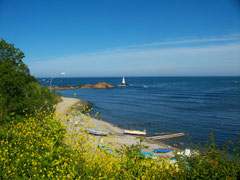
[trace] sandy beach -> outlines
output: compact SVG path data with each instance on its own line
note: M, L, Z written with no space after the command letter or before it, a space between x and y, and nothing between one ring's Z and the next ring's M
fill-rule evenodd
M71 132L78 132L83 131L81 127L85 127L97 129L98 130L110 132L112 135L110 139L116 144L120 145L124 144L129 146L133 144L137 144L140 140L136 136L123 134L124 130L116 126L104 121L89 117L84 114L77 112L75 112L70 108L80 104L81 106L82 100L75 98L70 98L62 97L63 101L58 104L56 112L57 116L61 116L65 124L68 131ZM149 148L143 151L147 151L152 152L155 148L169 149L169 148L174 150L174 148L168 145L162 143L158 141L158 142L150 140L144 137L142 137L144 141L141 143L145 146L148 146ZM173 157L174 155L173 151L168 153L162 154L160 155L167 157ZM106 138L108 137L102 136L95 136L96 142L97 143L101 140ZM66 115L68 115L68 118L66 118Z

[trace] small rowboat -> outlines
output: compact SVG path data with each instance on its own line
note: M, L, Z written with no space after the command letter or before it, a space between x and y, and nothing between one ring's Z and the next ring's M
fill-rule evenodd
M146 135L146 130L142 131L134 130L124 130L124 134L137 135Z
M97 129L92 128L89 128L85 130L90 134L101 136L106 136L110 133L106 131L102 131Z
M157 153L166 153L171 151L171 149L155 149L153 150Z

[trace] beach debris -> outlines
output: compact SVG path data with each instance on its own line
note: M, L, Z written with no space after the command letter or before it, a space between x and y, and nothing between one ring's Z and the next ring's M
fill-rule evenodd
M78 125L78 121L75 121L74 125L77 126Z
M192 151L188 148L185 149L185 150L181 152L177 152L178 156L179 155L190 157L195 155L199 155L199 152L192 150Z

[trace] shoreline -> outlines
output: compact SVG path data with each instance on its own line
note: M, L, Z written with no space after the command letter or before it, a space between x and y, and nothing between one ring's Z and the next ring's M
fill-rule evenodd
M86 102L86 101L76 98L72 98L64 97L60 96L63 101L57 104L56 114L60 114L63 117L68 115L72 116L66 120L66 118L63 118L68 131L71 132L75 132L80 133L81 129L85 126L91 128L95 128L102 131L106 131L112 133L111 138L110 143L115 144L113 143L120 145L120 146L124 144L130 146L133 144L135 145L140 142L139 137L143 139L142 145L150 147L148 148L143 151L152 152L154 148L155 149L159 148L164 149L171 149L172 151L168 153L156 153L156 155L161 155L159 156L170 158L174 157L174 153L173 152L177 150L176 148L158 141L154 141L146 138L147 137L141 136L127 135L123 134L124 130L116 125L112 124L108 122L91 117L79 112L74 112L74 106L76 107L80 105L84 102ZM96 139L96 143L102 141L103 139L105 140L108 138L105 136L99 136L93 135Z

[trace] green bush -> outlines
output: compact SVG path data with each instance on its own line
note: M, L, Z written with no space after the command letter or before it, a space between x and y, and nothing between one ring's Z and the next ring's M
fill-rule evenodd
M74 138L68 133L54 114L39 112L32 116L27 116L24 118L21 116L17 116L7 123L8 125L1 128L0 135L0 179L43 179L47 178L52 179L239 179L240 166L239 155L236 154L229 156L228 148L218 149L214 142L212 136L205 149L197 155L189 157L177 157L178 164L171 164L168 159L156 159L146 158L140 154L144 146L141 145L141 139L139 144L130 146L124 146L117 151L117 154L112 154L100 149L93 150L95 153L91 154L93 146L89 141L92 137L88 134L74 134L82 141L75 141L79 143L72 146L66 145L67 136L75 142ZM239 147L239 143L237 143L235 149Z
M16 121L12 120L9 124L2 129L0 135L0 179L43 179L47 178L66 179L72 179L77 176L78 176L80 165L83 161L80 155L72 151L69 147L64 144L65 134L65 130L58 120L56 120L55 114L44 113L37 113L34 117L25 117L23 121Z
M27 114L31 114L35 112L35 110L43 110L47 111L52 109L53 106L56 102L55 95L45 88L39 85L37 79L30 75L30 72L27 66L23 63L24 53L19 49L14 47L14 45L6 42L5 40L1 39L0 42L0 121L7 121L11 119L10 116L23 115Z
M180 163L179 164L180 169L182 169L180 178L185 179L240 179L240 164L239 153L236 151L232 152L233 143L229 142L221 148L214 142L214 138L212 132L210 135L210 140L206 144L204 149L195 148L196 149L192 151L198 152L200 155L194 155L190 157L184 157L184 160L179 157L177 158ZM239 147L239 142L233 146L237 147L235 148ZM188 166L188 168L185 167Z

